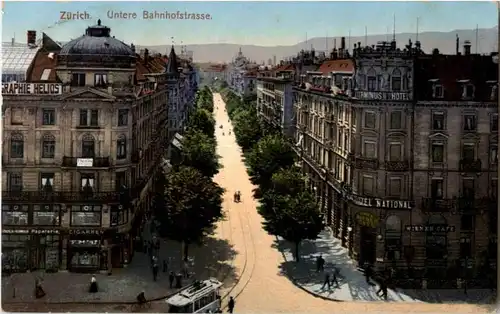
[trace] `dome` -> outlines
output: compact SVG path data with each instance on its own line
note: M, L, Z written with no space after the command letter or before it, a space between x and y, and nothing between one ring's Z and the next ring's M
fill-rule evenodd
M122 56L131 57L135 58L136 55L134 49L127 45L121 41L110 36L111 29L105 26L102 26L100 20L98 20L98 24L87 28L85 35L84 35L65 44L62 48L59 54L60 56L91 55Z

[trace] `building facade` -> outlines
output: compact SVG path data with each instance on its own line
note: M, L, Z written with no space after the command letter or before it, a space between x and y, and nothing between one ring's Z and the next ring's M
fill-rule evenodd
M244 56L240 48L239 52L235 58L227 67L227 76L229 88L238 95L242 97L248 97L256 94L256 80L257 76L256 71L258 68L258 66L250 61L248 58Z
M147 73L157 62L146 55L142 58L136 54L133 45L129 46L111 36L111 30L101 24L100 19L97 25L87 28L84 35L60 47L44 34L43 42L38 44L28 35L28 47L42 47L30 59L16 64L30 64L24 68L10 67L9 71L24 75L24 80L2 84L4 122L3 126L2 177L2 269L7 272L23 271L35 269L81 271L102 271L111 272L113 267L121 267L129 263L133 254L134 239L144 212L148 210L152 191L151 177L158 168L167 137L167 95L164 73ZM3 49L3 58L10 58L13 65L15 60L27 56L17 49Z

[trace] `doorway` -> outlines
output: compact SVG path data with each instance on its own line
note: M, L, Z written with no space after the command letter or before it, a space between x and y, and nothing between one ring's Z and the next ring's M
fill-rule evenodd
M366 263L373 265L376 259L376 234L375 229L370 227L364 226L360 226L360 257L359 261L360 265L364 265Z

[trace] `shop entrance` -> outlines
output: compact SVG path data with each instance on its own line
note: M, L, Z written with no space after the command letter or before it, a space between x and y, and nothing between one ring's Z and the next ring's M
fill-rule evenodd
M360 265L364 265L365 263L374 264L376 259L376 230L373 228L365 226L361 226L360 229Z

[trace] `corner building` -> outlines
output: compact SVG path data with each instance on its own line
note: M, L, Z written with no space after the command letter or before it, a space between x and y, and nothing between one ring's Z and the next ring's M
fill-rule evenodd
M42 39L37 41L35 32L29 30L27 44L4 44L2 50L6 75L2 77L3 110L4 116L2 162L2 268L6 273L40 269L51 271L65 270L81 272L111 271L113 267L122 267L130 262L134 251L134 238L138 232L143 213L149 209L152 190L151 178L157 169L167 138L167 99L163 61L149 55L147 51L141 56L135 53L135 48L111 37L111 30L99 21L97 25L87 28L84 35L61 46L44 34Z

